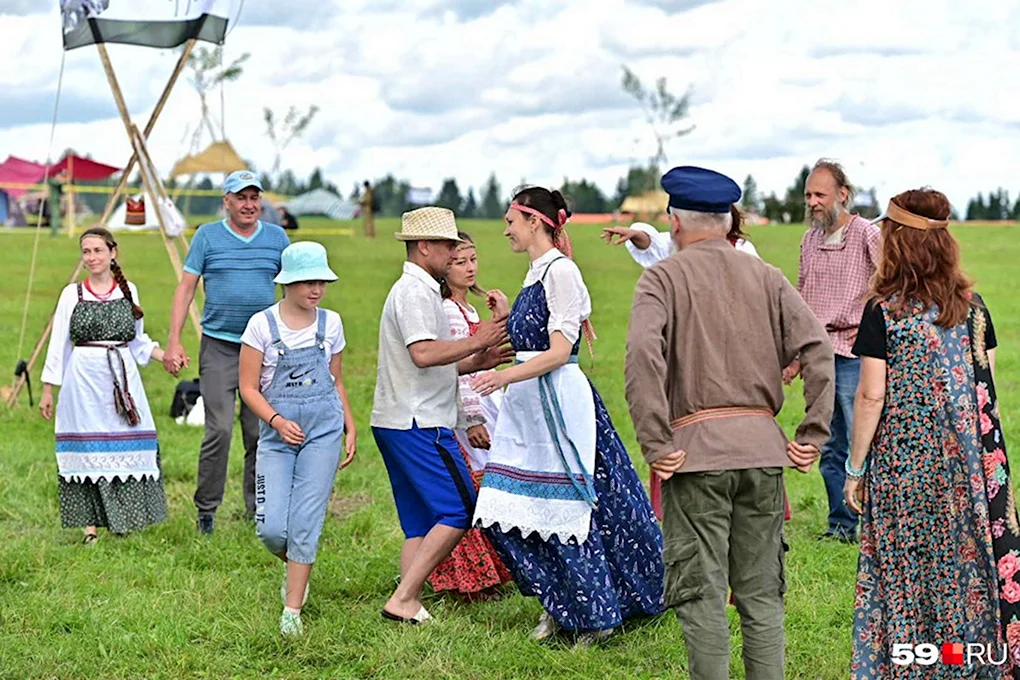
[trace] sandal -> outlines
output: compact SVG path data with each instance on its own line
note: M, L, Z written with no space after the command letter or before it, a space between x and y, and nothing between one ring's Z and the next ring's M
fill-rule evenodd
M98 535L95 533L86 533L82 541L83 544L88 545L92 544L98 541Z

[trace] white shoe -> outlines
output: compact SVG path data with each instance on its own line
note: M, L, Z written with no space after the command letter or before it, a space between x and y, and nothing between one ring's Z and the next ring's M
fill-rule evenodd
M284 566L284 575L280 591L282 603L286 606L287 586L287 576L286 563ZM306 583L306 587L302 599L301 606L303 607L307 600L310 582Z
M544 640L554 635L559 630L559 626L547 611L543 611L538 624L534 630L532 635L534 640Z
M285 609L281 615L280 626L281 634L285 636L300 636L303 632L303 626L300 615L290 612Z

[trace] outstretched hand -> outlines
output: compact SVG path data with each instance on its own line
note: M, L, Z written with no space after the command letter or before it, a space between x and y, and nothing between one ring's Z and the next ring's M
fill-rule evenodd
M647 249L651 244L651 239L649 235L642 230L626 227L614 226L616 227L606 227L602 229L601 237L607 245L614 245L618 246L632 240L634 246L641 250Z

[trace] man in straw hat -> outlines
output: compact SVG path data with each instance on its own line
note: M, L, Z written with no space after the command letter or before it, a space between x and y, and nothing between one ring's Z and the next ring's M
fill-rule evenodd
M460 241L453 211L437 207L425 207L402 214L402 230L394 236L406 244L407 256L402 275L390 289L380 320L377 380L371 423L374 437L386 465L400 522L406 538L400 561L401 582L382 610L383 618L416 624L431 617L421 603L421 593L427 577L453 549L471 524L476 497L471 476L453 433L462 417L458 392L458 375L493 368L508 361L513 352L500 347L507 339L505 328L505 297L497 291L490 292L490 307L501 301L496 318L483 322L474 336L452 341L447 315L442 306L440 282L446 275Z
M807 472L827 438L834 389L833 354L823 327L780 270L734 249L725 239L731 224L730 205L740 197L739 186L723 174L695 167L673 168L661 180L669 196L670 228L679 252L644 271L637 284L630 320L625 367L627 401L644 457L662 481L662 492L666 605L675 609L687 643L691 679L727 679L730 655L726 600L728 586L741 619L746 677L782 680L784 659L783 610L785 543L782 536L784 505L783 470L790 465ZM774 419L784 403L781 370L800 355L807 412L791 443Z

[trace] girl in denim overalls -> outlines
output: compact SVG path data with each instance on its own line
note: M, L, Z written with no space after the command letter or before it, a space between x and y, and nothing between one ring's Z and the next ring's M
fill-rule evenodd
M256 532L265 547L287 564L281 594L284 604L280 626L284 636L302 633L300 611L307 597L309 577L314 560L336 471L350 463L355 454L356 429L342 378L342 351L345 345L341 320L337 313L317 308L328 282L338 279L328 266L325 247L313 242L298 242L283 250L281 271L274 281L285 286L284 300L251 318L242 339L239 372L240 393L245 402L261 420L256 466ZM341 446L347 455L340 464Z

